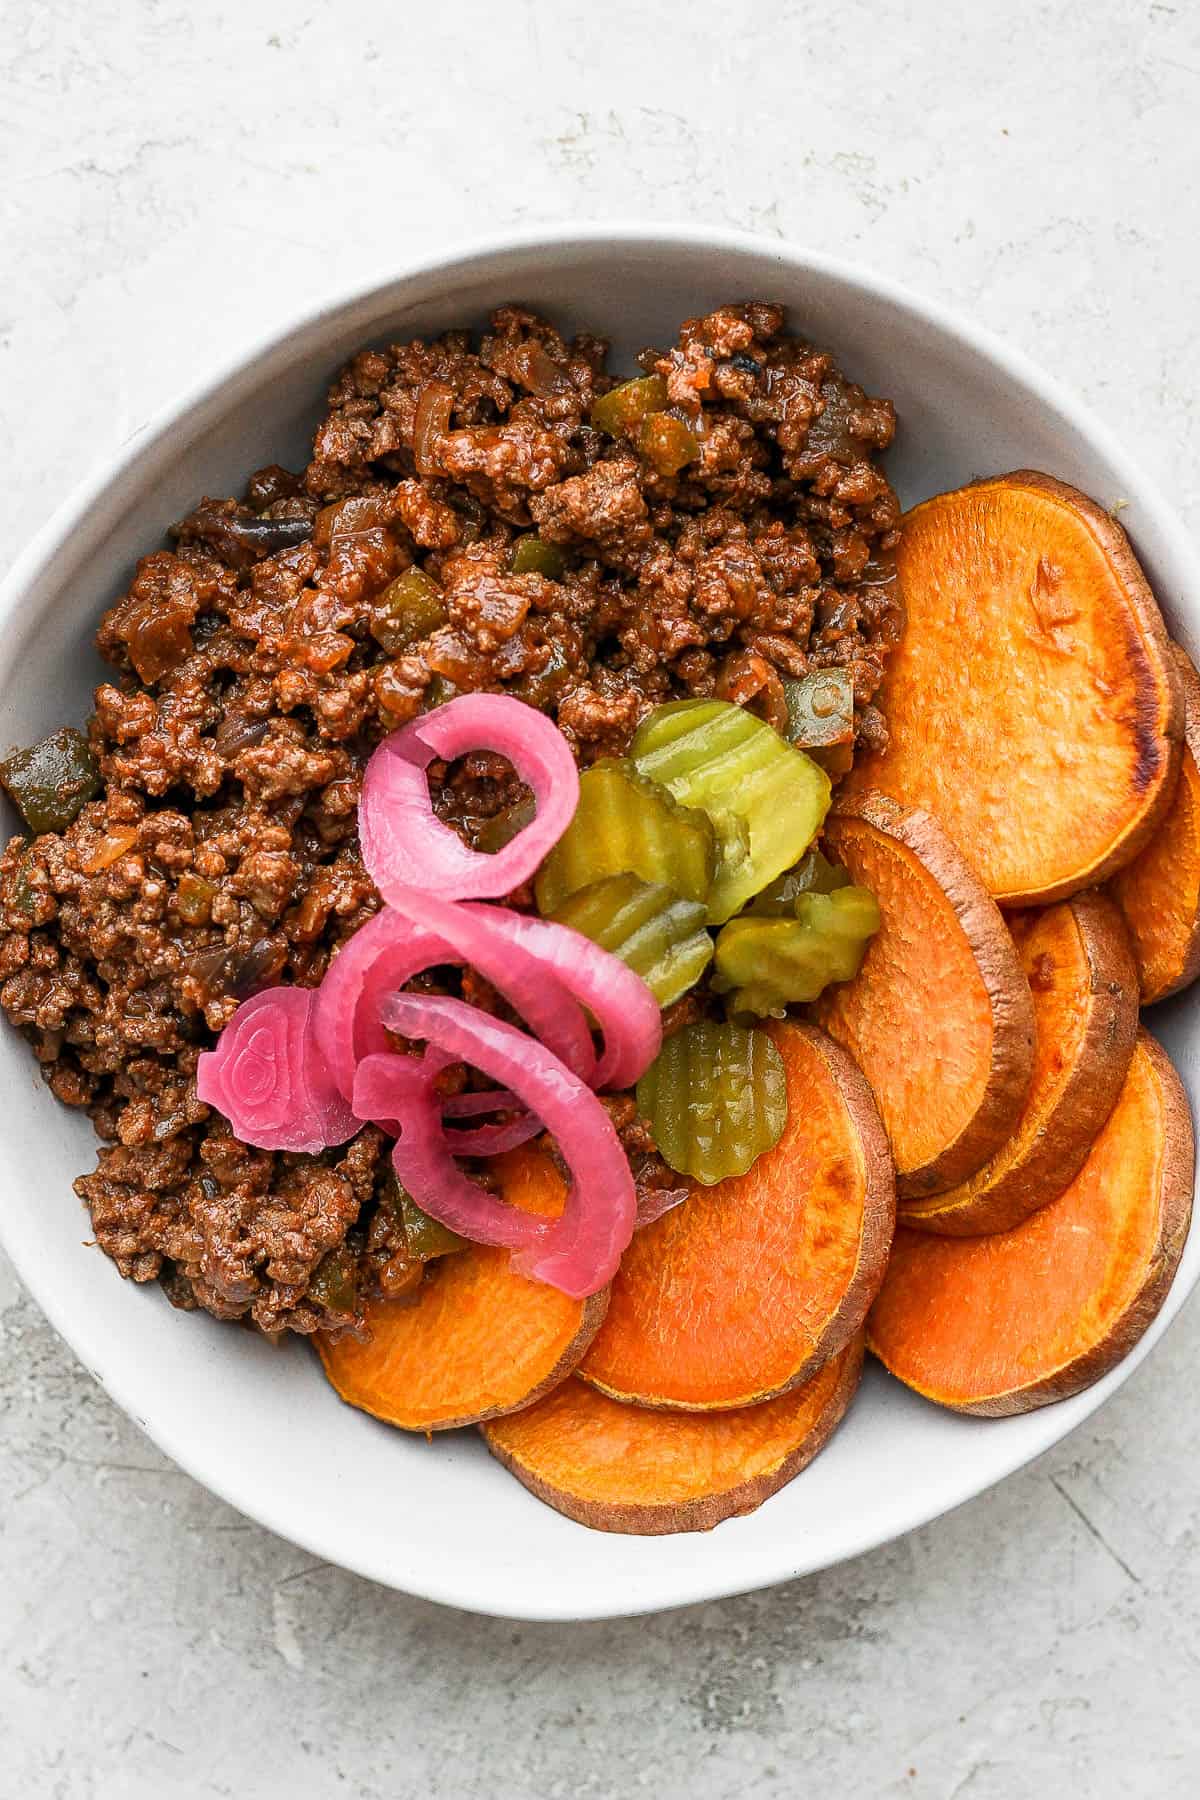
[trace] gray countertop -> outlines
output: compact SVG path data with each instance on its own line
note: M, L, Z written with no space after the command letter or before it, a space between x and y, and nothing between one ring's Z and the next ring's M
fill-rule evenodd
M1157 475L1193 526L1200 521L1200 323L1197 246L1200 13L1185 0L958 8L913 0L852 0L820 10L777 0L653 9L627 1L346 7L166 0L9 0L0 45L0 562L7 562L69 487L163 402L285 314L450 237L557 217L674 216L782 234L874 264L999 329L1085 395ZM158 1800L162 1796L536 1797L853 1795L903 1800L1042 1800L1043 1795L1190 1797L1200 1790L1200 1510L1196 1481L1200 1310L1193 1306L1115 1402L1037 1465L943 1522L841 1569L767 1593L641 1621L533 1628L440 1611L322 1565L234 1514L172 1467L94 1386L0 1263L0 1792L40 1800Z

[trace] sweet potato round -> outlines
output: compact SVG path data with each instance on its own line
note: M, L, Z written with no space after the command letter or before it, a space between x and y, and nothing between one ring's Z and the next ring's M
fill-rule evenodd
M789 1117L783 1136L745 1175L693 1190L685 1203L635 1234L612 1285L608 1315L577 1372L613 1398L653 1407L699 1411L742 1407L784 1392L804 1381L859 1330L884 1274L895 1222L894 1178L886 1137L867 1083L845 1052L816 1028L789 1022L769 1027L787 1071Z
M1167 813L1148 846L1112 880L1110 890L1124 914L1132 936L1143 1003L1150 1004L1180 990L1200 976L1200 677L1184 651L1177 645L1172 645L1184 692L1185 738L1179 778Z
M1186 1239L1192 1204L1195 1141L1185 1092L1165 1052L1141 1031L1120 1098L1078 1175L1062 1195L1011 1231L990 1237L948 1238L900 1229L885 1282L868 1321L869 1345L893 1374L926 1398L956 1410L994 1417L1023 1412L1074 1395L1104 1376L1139 1339L1158 1311L1169 1289Z
M1149 838L1169 802L1183 728L1182 693L1158 607L1122 529L1105 511L1075 489L1033 471L1019 471L932 498L906 516L897 568L907 616L906 632L888 667L879 699L892 733L887 754L866 756L847 780L850 793L875 787L935 813L996 899L1007 906L1049 901L1098 883L1128 861Z
M608 1289L581 1301L515 1272L507 1249L475 1245L440 1259L427 1273L415 1300L379 1301L367 1310L370 1341L316 1339L325 1374L343 1400L396 1427L423 1432L451 1429L499 1416L529 1404L559 1384L574 1369L601 1324L608 1304ZM561 1207L564 1189L545 1153L532 1147L496 1161L504 1186L520 1184L522 1207L553 1216Z
M824 1447L847 1410L861 1376L863 1342L861 1331L804 1384L759 1406L709 1413L668 1413L626 1405L573 1377L531 1408L482 1427L491 1452L538 1498L580 1524L612 1532L647 1535L709 1530L726 1518L749 1513L803 1470Z
M1007 1230L1056 1197L1072 1182L1118 1098L1133 1052L1139 1015L1136 977L1128 935L1116 906L1099 892L1088 892L1041 911L1018 913L1008 921L1032 992L1035 1018L1034 1072L1024 1111L1010 1139L970 1180L933 1198L905 1202L900 1215L904 1224L945 1235L977 1235Z
M879 900L883 922L854 981L827 989L814 1016L848 1050L870 1082L890 1138L901 1197L933 1195L971 1176L1005 1142L1017 1124L1029 1085L1033 1055L1033 1008L1029 988L1003 918L954 844L932 816L876 793L840 799L825 831L830 850Z

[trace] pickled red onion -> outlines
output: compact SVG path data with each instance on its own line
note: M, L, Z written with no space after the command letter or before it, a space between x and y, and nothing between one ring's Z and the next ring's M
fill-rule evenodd
M572 1178L563 1214L552 1222L516 1213L462 1175L454 1164L429 1086L426 1100L412 1107L392 1153L397 1175L421 1206L446 1226L478 1241L523 1246L516 1262L521 1271L578 1298L598 1291L611 1279L633 1232L637 1206L631 1169L607 1113L590 1089L545 1046L460 1000L398 993L385 1001L380 1014L387 1029L426 1040L433 1048L468 1063L510 1088L556 1139ZM355 1108L361 1115L390 1092L386 1057L372 1056L362 1065L355 1090Z
M405 913L387 906L351 937L332 960L318 992L315 1020L316 1039L342 1094L351 1098L357 1064L364 1055L389 1048L387 1036L379 1021L378 1002L419 973L442 964L469 963L504 996L551 1049L590 1084L596 1075L597 1061L587 1023L567 984L548 971L529 946L515 944L508 921L517 916L497 907L467 908L404 888ZM436 928L422 928L428 919Z
M447 1117L471 1117L495 1111L514 1111L520 1109L520 1103L510 1090L502 1088L468 1091L449 1097L442 1102L442 1112Z
M388 1046L377 1011L379 999L422 970L441 962L467 962L499 989L543 1041L595 1088L632 1086L656 1055L661 1041L661 1013L646 983L618 958L570 928L494 905L449 903L416 889L397 889L397 908L386 907L343 946L331 963L321 988L316 1019L318 1040L344 1094L352 1094L354 1069L362 1055ZM568 995L591 1011L603 1035L603 1052L597 1064L579 1008L568 1005Z
M434 889L447 899L485 899L503 896L529 879L569 824L578 804L579 776L570 747L554 723L534 708L507 695L475 693L459 696L384 739L370 758L364 776L359 807L359 834L363 863L385 900L406 886ZM434 815L426 772L434 760L449 760L483 748L505 756L534 794L536 815L508 844L492 855L475 851Z
M597 1070L596 1052L582 1010L573 995L570 968L554 969L518 929L519 915L506 908L490 905L467 905L442 899L420 888L396 887L391 896L391 907L415 932L442 940L444 953L437 961L466 963L498 990L543 1043L589 1085L595 1085ZM631 974L627 967L578 934L571 934L582 946L613 962L623 974ZM657 1014L657 1005L637 975L632 979L649 999Z
M422 969L435 965L442 953L441 941L428 934L417 934L409 924L386 907L343 944L332 959L318 990L312 1021L317 1044L345 1100L352 1100L356 1069L364 1056L389 1049L388 1039L378 1015L379 1001Z
M454 1156L487 1158L519 1147L540 1135L544 1127L536 1117L523 1110L512 1118L467 1130L456 1129L445 1132L446 1143Z
M337 1086L317 1044L311 1025L316 992L290 985L267 989L241 1004L220 1035L215 1049L200 1054L195 1074L198 1099L224 1113L238 1139L264 1149L313 1153L348 1140L360 1125Z
M496 915L493 929L508 938L515 950L529 951L537 958L544 980L555 977L593 1016L603 1035L603 1051L590 1082L594 1090L631 1088L653 1060L661 1046L661 1010L649 987L627 964L579 932L555 922L503 908L464 905L464 913Z
M419 1205L441 1222L459 1221L450 1227L475 1241L515 1248L525 1244L546 1228L546 1221L506 1206L468 1177L456 1165L446 1139L431 1079L415 1079L401 1064L415 1064L418 1070L422 1059L375 1052L361 1061L355 1084L355 1106L361 1117L380 1121L401 1114L401 1128L392 1154L397 1176ZM403 1156L396 1155L402 1141L405 1147Z
M650 1189L638 1194L635 1230L639 1230L655 1222L689 1198L691 1189L683 1187L671 1189Z
M501 896L528 879L575 814L579 777L567 742L550 720L508 696L465 695L385 740L368 763L358 813L363 860L387 904L335 954L319 991L273 988L240 1008L214 1051L201 1056L196 1084L201 1098L225 1111L239 1137L265 1148L317 1150L353 1135L357 1120L373 1119L395 1136L396 1173L428 1213L467 1237L512 1248L523 1271L580 1298L606 1285L635 1226L633 1174L595 1088L632 1086L656 1053L661 1040L661 1014L647 986L624 963L569 928L493 905L462 904ZM490 857L471 850L434 816L426 775L430 763L480 749L503 753L535 794L536 816L505 848ZM486 1156L526 1141L545 1128L556 1137L573 1179L562 1216L553 1222L508 1208L462 1172L455 1157ZM461 1001L399 992L416 974L448 962L471 966L519 1012L533 1036ZM456 1060L469 1063L503 1085L489 1092L440 1096L436 1078ZM391 1048L389 1030L426 1041L424 1055L404 1055ZM598 1057L588 1017L604 1037ZM480 1125L454 1126L449 1121L482 1117Z
M501 1111L515 1116L472 1128L448 1130L447 1141L456 1156L489 1157L517 1147L541 1133L541 1123L526 1111L519 1099L507 1089L463 1093L437 1099L435 1084L438 1075L453 1064L453 1058L431 1046L420 1056L393 1057L393 1062L403 1065L392 1073L390 1084L402 1106L425 1102L429 1089L443 1121ZM395 1120L374 1119L375 1123L386 1125L391 1135L399 1136L401 1111Z
M470 1129L457 1129L447 1132L447 1141L455 1155L486 1157L517 1148L539 1134L543 1128L540 1121L526 1110L516 1096L506 1089L464 1093L441 1101L441 1111L444 1120L502 1111L514 1116Z

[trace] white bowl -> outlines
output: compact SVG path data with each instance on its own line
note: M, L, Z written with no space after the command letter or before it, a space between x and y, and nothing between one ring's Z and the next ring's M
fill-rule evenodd
M157 1288L127 1284L94 1247L70 1183L96 1156L90 1125L52 1100L24 1043L0 1027L6 1122L0 1149L2 1241L45 1313L106 1390L181 1467L246 1514L320 1556L399 1589L477 1611L524 1618L582 1619L648 1611L776 1583L870 1549L970 1499L1062 1438L1104 1402L1160 1337L1200 1273L1200 1235L1194 1232L1163 1312L1124 1363L1088 1393L1022 1418L981 1422L934 1409L871 1368L844 1428L805 1474L754 1514L702 1535L642 1539L588 1532L538 1503L493 1461L473 1432L426 1440L397 1433L340 1404L303 1345L277 1350L251 1333L173 1311ZM26 742L86 713L99 667L90 644L96 619L126 584L134 562L199 495L237 493L248 471L272 461L299 466L327 379L357 346L482 321L490 308L509 299L527 302L562 323L611 333L618 371L647 343L670 342L680 319L731 299L758 297L786 302L792 326L832 349L851 377L896 401L902 426L888 467L905 503L979 475L1033 465L1077 484L1105 504L1126 500L1122 515L1174 631L1194 655L1200 646L1200 562L1166 502L1108 432L1049 378L978 330L879 277L820 255L735 233L609 226L524 233L441 257L291 325L195 391L135 438L60 510L0 589L0 747ZM1198 1102L1200 1055L1195 1010L1186 997L1152 1019Z

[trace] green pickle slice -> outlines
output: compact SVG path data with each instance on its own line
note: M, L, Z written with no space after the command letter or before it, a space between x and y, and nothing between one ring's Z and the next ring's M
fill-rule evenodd
M831 786L827 773L759 718L732 703L716 700L673 702L656 709L639 727L630 750L633 762L643 774L664 785L683 805L743 820L750 838L747 852L738 857L722 830L722 860L709 899L709 923L722 924L800 858L818 833L830 804Z
M645 882L667 885L688 900L707 902L717 871L717 846L713 825L706 813L680 805L664 787L644 777L626 760L604 759L584 772L580 781L580 799L572 823L544 862L534 884L537 903L542 915L554 914L570 895L611 875L634 874Z
M860 967L869 941L881 925L880 909L874 895L864 888L846 884L831 892L805 891L793 897L791 918L747 914L726 924L716 938L713 990L728 995L727 1008L732 1016L782 1017L788 1005L815 1000L829 984L853 979Z
M630 873L611 875L570 895L549 917L576 930L621 959L642 978L662 1007L672 1004L696 983L713 957L713 940L705 926L705 902L686 898L664 884L649 883Z
M829 861L816 847L810 849L796 866L779 877L754 898L746 910L752 916L795 918L794 900L801 894L809 892L830 893L851 884L851 875L843 866Z
M728 1023L703 1021L687 1026L669 1038L637 1086L637 1107L650 1124L659 1152L671 1168L705 1185L747 1172L760 1155L777 1143L787 1122L788 1109L785 1070L780 1053L766 1032Z
M702 725L709 723L731 710L738 711L729 702L702 698L664 702L653 709L637 728L630 753L636 758L666 748Z

